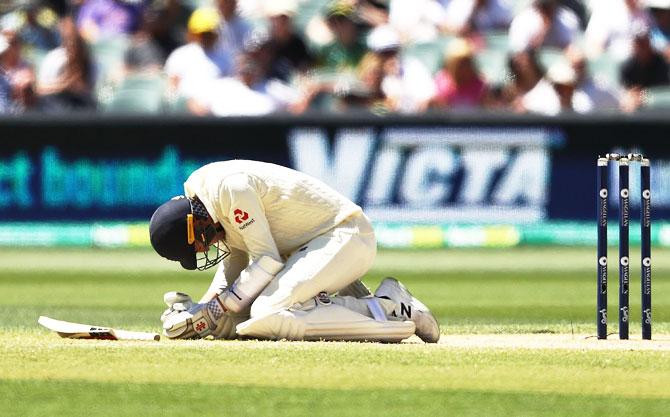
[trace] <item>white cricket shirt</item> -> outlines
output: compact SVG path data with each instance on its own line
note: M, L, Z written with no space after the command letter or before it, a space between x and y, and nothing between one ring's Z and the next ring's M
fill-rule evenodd
M232 160L208 164L193 172L184 184L185 192L188 197L197 196L203 203L214 221L222 225L226 233L226 243L235 252L246 252L253 261L265 255L280 261L311 240L331 229L353 214L362 212L361 208L322 182L303 173L274 164L244 160Z

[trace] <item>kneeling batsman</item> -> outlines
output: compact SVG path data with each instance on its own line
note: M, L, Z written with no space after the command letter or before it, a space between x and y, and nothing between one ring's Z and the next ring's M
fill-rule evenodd
M376 240L370 222L359 207L323 183L300 172L276 165L254 161L235 160L209 164L193 172L184 185L185 195L176 197L160 206L151 217L150 232L152 246L161 256L180 263L187 270L203 270L219 265L209 288L197 304L185 293L167 292L163 298L168 307L161 317L165 334L171 338L199 338L209 336L230 339L241 336L264 339L313 340L359 340L397 342L416 334L425 342L438 342L439 325L427 307L411 295L403 285L393 278L385 278L373 295L359 279L370 269L376 254Z

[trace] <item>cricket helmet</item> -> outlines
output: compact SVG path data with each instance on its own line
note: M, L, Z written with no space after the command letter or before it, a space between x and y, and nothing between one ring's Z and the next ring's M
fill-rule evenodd
M198 198L190 199L184 196L177 196L158 207L151 218L149 230L151 244L155 251L163 257L173 261L178 261L182 267L188 270L205 270L217 264L230 253L223 240L213 242L214 237L223 229L219 226L214 225L203 204ZM200 243L205 250L204 252L196 252L195 241Z

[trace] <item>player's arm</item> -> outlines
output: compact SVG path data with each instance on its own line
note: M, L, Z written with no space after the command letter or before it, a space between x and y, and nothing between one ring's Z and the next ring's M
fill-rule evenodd
M258 190L252 185L250 177L241 173L226 178L220 190L220 201L228 203L227 207L222 207L232 225L241 235L247 248L251 262L239 274L235 280L219 298L228 311L238 312L247 308L274 277L284 266L272 234Z
M218 338L232 339L236 337L235 328L236 324L248 318L248 309L238 313L228 312L218 315L216 310L218 302L214 299L226 291L227 287L232 283L249 264L249 258L248 254L238 249L230 248L230 254L221 263L208 289L196 305L187 294L172 291L164 294L164 300L168 307L162 315L161 320L166 327L164 334L170 338L192 338L203 337L207 331L197 332L193 323L198 321L198 313L202 313L203 317L209 321L206 326L210 334ZM202 311L203 308L211 308L211 311Z
M200 299L199 303L207 303L215 297L224 292L226 288L230 286L239 276L242 271L249 265L249 255L241 250L233 248L230 248L230 253L220 264L207 291L205 293Z

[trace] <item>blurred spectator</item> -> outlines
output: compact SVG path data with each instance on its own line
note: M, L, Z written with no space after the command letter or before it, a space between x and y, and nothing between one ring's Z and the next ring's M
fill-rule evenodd
M534 88L543 77L544 70L540 64L536 52L531 51L527 52L519 52L510 55L507 62L510 78L506 84L499 90L492 91L493 95L493 103L491 103L493 107L511 108L517 110L521 108L521 98L528 92Z
M650 8L653 19L653 25L650 34L651 41L654 48L665 56L666 60L670 60L670 0L647 0L646 3Z
M354 77L341 77L338 82L331 86L331 93L334 99L331 111L342 112L353 112L368 111L375 114L385 114L390 111L394 111L394 104L386 96L383 91L382 85L384 78L384 61L381 56L373 52L369 52L364 56L359 65Z
M225 77L212 81L205 85L189 104L189 107L193 113L200 115L231 116L256 116L268 114L273 112L287 110L292 103L297 101L297 96L287 86L276 80L269 80L264 77L262 70L249 55L243 54L239 56L236 77Z
M125 35L133 33L139 28L146 5L146 0L84 0L77 14L77 25L83 37L89 42L94 42L98 40L120 35Z
M553 64L547 72L546 77L538 82L536 86L522 97L520 110L535 113L551 116L555 116L563 112L569 112L573 111L573 96L577 82L577 76L573 68L565 62L561 60Z
M219 47L231 54L234 58L243 51L246 40L251 33L251 25L243 18L239 14L237 8L237 0L216 0L216 2L221 19L218 30L219 38ZM273 2L279 0L272 0Z
M375 27L387 24L389 23L389 0L357 0L357 14L361 20L371 27Z
M382 86L384 78L384 61L380 55L373 53L369 53L364 56L358 68L358 77L363 87L365 93L364 98L364 106L369 110L376 114L381 114L393 110L392 106L383 90Z
M23 45L45 52L53 49L57 47L59 43L58 35L55 29L57 22L57 15L51 10L41 6L39 1L35 0L31 0L22 7L23 16L23 20L22 24L18 30L18 35Z
M334 37L333 41L323 47L318 53L318 63L321 68L325 70L335 71L342 70L349 70L353 71L367 51L357 24L358 20L353 6L341 0L330 5L327 11L326 22Z
M142 28L143 32L148 33L161 50L163 57L166 57L182 44L187 35L187 23L192 10L182 0L153 0L147 7L143 16Z
M77 30L75 24L71 18L63 18L60 25L61 46L49 52L42 62L37 81L37 92L42 98L41 106L45 111L56 112L71 110L83 110L96 108L92 93L95 81L94 68L86 43Z
M644 29L635 35L633 47L633 55L623 63L621 70L621 80L623 85L628 88L637 86L640 87L650 87L668 84L669 80L668 75L668 65L663 56L653 49L651 45L648 32Z
M274 41L265 30L258 30L253 32L247 39L245 43L244 54L258 66L264 77L269 78L274 78L284 80L288 80L292 75L290 64L282 59L275 61L276 56L276 52L274 48ZM240 58L238 57L237 62Z
M598 0L559 0L560 4L564 7L570 10L575 14L578 19L579 23L579 27L582 32L587 26L591 11L590 7L594 1L600 1Z
M513 20L510 26L509 35L510 49L514 52L533 50L542 47L549 47L564 48L573 42L579 31L579 22L577 16L570 10L561 6L557 0L533 0L532 6L520 12Z
M69 11L70 7L71 0L42 0L43 4L47 7L51 9L60 17L64 16Z
M271 78L277 78L288 82L295 72L304 72L312 66L312 58L301 36L295 31L292 19L296 12L297 6L293 0L274 0L268 6L266 13L269 20L269 43L268 47L272 55L269 69Z
M382 89L391 104L393 111L411 113L425 111L435 93L435 87L431 74L421 61L412 57L403 57L400 53L400 40L394 29L389 25L384 25L376 28L369 33L367 40L369 49L381 58L384 71L384 78L382 82Z
M9 83L11 88L11 97L14 103L15 111L20 112L30 109L36 104L36 98L34 90L35 76L32 66L22 58L22 43L16 32L7 30L3 30L2 34L8 46L4 52L0 57L0 66L4 72L4 76Z
M188 21L189 43L176 49L168 58L165 64L165 72L168 76L170 87L182 97L190 97L200 88L202 84L233 73L233 59L227 51L217 47L218 31L220 17L216 10L211 8L201 8L195 10Z
M574 93L572 102L575 111L579 113L587 113L596 112L615 111L619 109L619 102L617 98L617 94L606 86L595 81L588 73L585 55L576 48L572 47L565 53L568 60L576 75L576 89Z
M239 12L247 4L236 0L19 0L1 3L0 29L4 32L0 44L0 113L39 110L93 109L95 91L102 110L129 77L160 81L143 87L160 89L163 101L168 78L168 96L190 98L196 112L210 114L263 114L276 111L302 112L308 107L322 111L371 109L375 113L424 111L429 107L444 109L495 107L549 114L571 111L586 113L619 109L630 111L638 109L649 87L670 86L670 0L527 0L525 9L513 6L514 0L333 0L320 18L322 38L307 41L301 29L307 22L297 11L316 11L309 0L252 0L254 15ZM425 62L438 63L437 49L454 34L458 36L445 50L441 69L432 76ZM508 59L510 78L502 81L503 47L498 44L506 38L512 52ZM597 82L608 77L613 85L618 74L621 91ZM256 18L263 31L251 31L252 25L243 16ZM233 101L217 94L232 94L245 104L238 109ZM593 11L586 24L580 12L587 4ZM122 62L124 67L113 80L106 68L119 68ZM508 28L507 36L478 36ZM213 6L191 13L192 5L205 3ZM580 26L585 28L583 50L573 47L581 42ZM94 42L91 56L83 37ZM477 46L490 39L481 56ZM491 80L487 86L477 62ZM135 91L141 83L129 82L129 91ZM546 75L540 61L552 68ZM560 56L564 64L549 65ZM289 82L305 94L297 94ZM97 40L112 39L99 46ZM39 67L37 82L33 67ZM521 10L512 18L512 10Z
M156 43L151 39L147 37L134 37L124 55L124 71L125 75L131 74L144 73L157 74L161 72L163 64L162 54L160 49Z
M1 63L0 64L0 115L5 115L11 113L13 109L11 97L11 86L7 75ZM9 43L3 34L0 32L0 60L4 60L5 53L9 48Z
M411 42L415 43L428 42L436 39L444 27L447 17L444 7L436 0L390 0L389 13L389 23L399 34L403 42Z
M157 45L148 37L135 36L132 40L124 55L124 62L121 79L117 81L116 86L103 94L99 94L101 107L108 112L158 113L164 109L166 103L165 90L165 82L162 72L162 54Z
M512 12L509 0L451 0L446 9L446 25L449 31L461 35L507 30L512 19Z
M668 72L670 68L662 55L652 48L648 31L641 29L635 36L633 46L633 54L622 64L621 71L621 82L627 91L622 106L625 111L632 111L637 109L642 103L643 89L650 87L668 85L670 81Z
M595 5L585 33L586 51L589 57L596 57L605 51L609 53L620 62L631 55L634 32L641 27L650 27L651 19L647 11L640 6L640 0L600 0Z
M474 60L474 50L470 42L462 38L457 38L450 42L445 52L443 68L438 72L435 78L436 92L433 103L436 107L450 109L470 109L479 107L483 105L486 92L486 84L478 72Z

